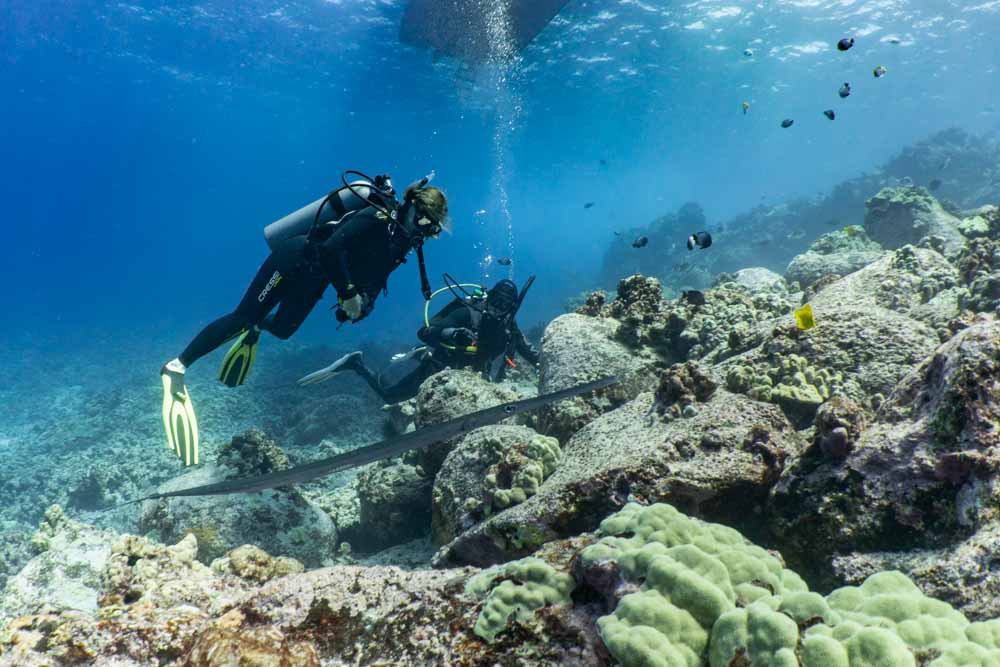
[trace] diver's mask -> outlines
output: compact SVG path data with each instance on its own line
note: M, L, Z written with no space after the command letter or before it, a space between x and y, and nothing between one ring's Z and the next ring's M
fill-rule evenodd
M423 211L419 205L413 202L409 202L406 206L402 216L402 223L406 232L412 236L415 234L423 238L437 238L444 228L443 222L435 219L424 211Z
M503 319L512 313L517 305L518 295L518 291L514 282L508 279L500 280L493 288L488 291L486 298L486 311L492 316L498 319Z

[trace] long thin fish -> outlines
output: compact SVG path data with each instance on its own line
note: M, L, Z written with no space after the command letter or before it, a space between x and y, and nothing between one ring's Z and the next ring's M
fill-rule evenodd
M112 509L145 501L165 498L220 495L257 492L276 487L309 482L328 475L375 461L394 457L408 451L425 448L437 442L447 440L481 427L497 423L512 416L581 394L606 387L618 382L618 377L610 376L602 379L536 397L508 403L485 409L438 424L428 426L404 435L328 458L255 477L231 480L173 491L153 494L123 503Z

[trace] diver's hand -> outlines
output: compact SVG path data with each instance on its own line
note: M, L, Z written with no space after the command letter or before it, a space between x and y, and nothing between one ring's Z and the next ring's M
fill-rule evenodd
M347 316L349 320L354 321L360 319L365 310L367 299L365 295L356 293L351 298L341 300L341 308Z
M472 344L475 340L475 333L470 329L463 327L450 327L442 330L441 336L443 340L452 344L460 346L466 346Z

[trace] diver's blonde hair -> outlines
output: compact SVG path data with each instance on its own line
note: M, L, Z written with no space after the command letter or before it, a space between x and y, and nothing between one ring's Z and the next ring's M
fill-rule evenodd
M448 203L445 194L438 188L431 186L419 190L413 194L412 199L422 210L436 221L442 222L448 218Z

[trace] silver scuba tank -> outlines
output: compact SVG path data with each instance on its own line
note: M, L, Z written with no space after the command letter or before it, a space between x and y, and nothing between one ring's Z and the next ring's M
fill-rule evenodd
M329 202L323 205L328 198L326 195L271 223L264 228L264 237L272 251L277 244L289 238L309 233L314 223L321 225L336 224L348 213L369 207L368 200L377 195L369 181L357 180L351 182L352 188L343 187L332 195ZM317 221L317 212L322 205L322 210Z

